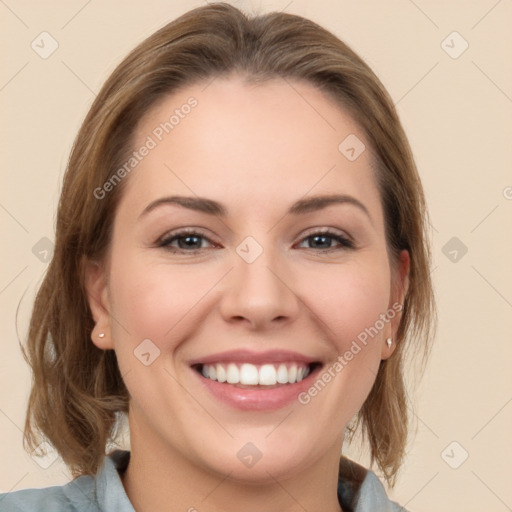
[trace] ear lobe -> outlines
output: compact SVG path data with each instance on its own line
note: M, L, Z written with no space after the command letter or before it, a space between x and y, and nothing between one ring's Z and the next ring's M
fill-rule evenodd
M91 334L91 340L98 348L106 350L114 348L112 340L110 325L110 308L106 272L103 264L93 261L88 260L85 262L84 277L84 282L89 306L95 325Z
M381 360L383 360L387 359L392 355L396 348L396 344L394 339L391 337L384 339L382 346L381 355ZM387 342L388 338L389 339L391 340L391 344L389 346Z

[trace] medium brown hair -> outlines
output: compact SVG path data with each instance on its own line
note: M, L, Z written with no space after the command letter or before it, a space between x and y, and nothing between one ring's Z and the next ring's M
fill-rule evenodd
M145 40L122 61L105 83L84 120L73 146L65 175L58 208L54 254L36 298L30 324L25 355L34 372L25 428L25 447L32 450L44 437L55 447L74 475L96 473L109 441L115 438L119 415L127 412L129 396L119 371L114 350L99 350L89 339L94 325L85 290L85 262L103 259L109 246L114 215L127 178L99 201L93 193L112 177L130 151L135 128L149 108L168 95L185 86L236 73L254 81L278 78L305 81L317 87L349 111L362 128L370 145L385 218L386 235L391 264L395 266L400 250L407 249L410 255L409 287L405 298L393 355L381 363L374 386L357 417L357 423L369 444L372 463L376 463L392 486L405 452L408 425L407 402L403 377L404 357L407 347L426 352L432 335L435 313L431 279L426 207L422 187L407 140L390 97L376 75L350 48L330 32L303 17L282 13L272 13L250 18L230 5L217 3L189 11Z

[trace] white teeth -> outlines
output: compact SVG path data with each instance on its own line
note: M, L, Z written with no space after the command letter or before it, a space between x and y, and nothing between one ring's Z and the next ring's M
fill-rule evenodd
M226 371L225 367L219 364L216 365L217 381L220 382L226 382L227 378Z
M288 383L288 371L285 365L281 364L278 368L277 373L277 382L280 383L284 384Z
M259 376L257 367L251 364L241 364L240 373L240 383L244 385L259 385Z
M288 373L288 380L291 384L292 383L296 382L297 374L297 366L294 364L289 368Z
M274 366L270 364L266 364L260 367L259 374L259 383L262 385L275 385L277 380L276 377L276 370Z
M239 383L240 379L240 374L237 365L230 363L227 368L226 375L226 381L231 384L235 384Z
M301 381L309 375L310 371L309 366L301 363L282 363L278 365L270 364L264 364L259 366L248 363L244 363L239 366L234 363L224 364L218 363L214 365L203 365L201 372L204 377L213 380L223 383L249 385L273 386L277 383L282 384L292 384Z

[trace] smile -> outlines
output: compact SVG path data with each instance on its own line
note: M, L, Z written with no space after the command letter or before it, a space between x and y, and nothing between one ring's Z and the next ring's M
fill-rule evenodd
M280 409L296 402L298 395L310 386L312 380L321 370L323 364L318 357L313 357L295 352L283 350L274 350L262 352L257 352L246 350L233 350L226 352L213 354L192 360L188 362L195 375L199 378L199 382L204 390L215 400L232 408L248 411L267 411Z
M201 373L205 378L222 383L235 384L239 384L249 386L273 386L277 384L292 384L300 382L310 374L312 365L303 363L288 362L277 364L268 364L257 365L249 363L240 363L242 364L230 363L204 364L200 369Z

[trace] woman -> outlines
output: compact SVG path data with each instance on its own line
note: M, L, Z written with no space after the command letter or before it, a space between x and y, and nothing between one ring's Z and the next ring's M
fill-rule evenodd
M316 510L337 511L404 510L390 501L375 474L339 454L359 427L369 445L371 456L391 486L403 460L407 431L407 409L403 379L404 357L408 348L427 353L434 313L423 191L407 141L388 93L367 65L339 39L309 20L279 12L249 19L229 4L215 4L192 10L148 38L119 65L98 95L81 128L72 151L59 204L54 256L36 299L30 326L27 354L34 376L25 433L29 449L48 439L77 478L63 487L13 492L0 497L1 510L200 510ZM106 452L125 413L130 426L130 451Z

